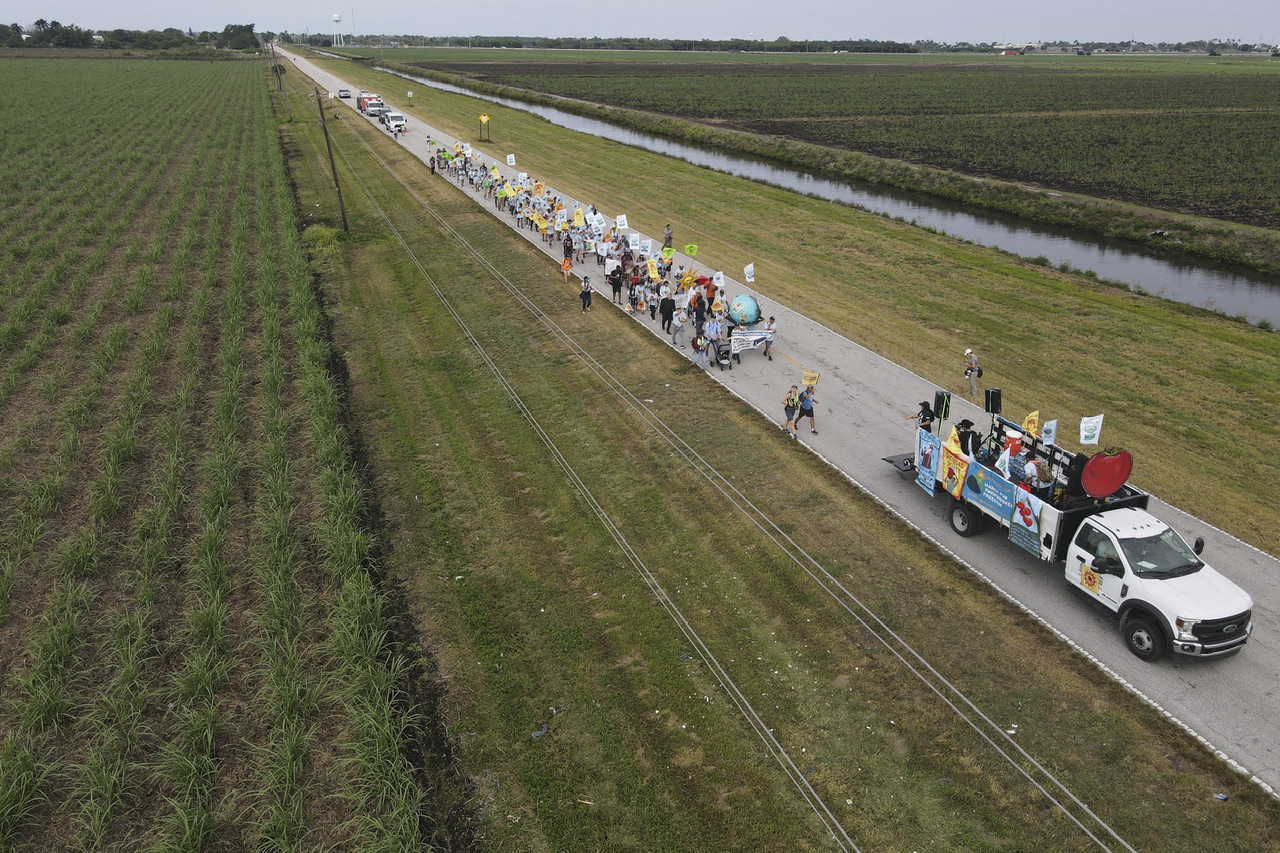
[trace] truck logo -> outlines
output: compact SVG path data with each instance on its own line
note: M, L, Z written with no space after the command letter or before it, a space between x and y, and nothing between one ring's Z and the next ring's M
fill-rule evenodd
M1223 632L1227 634L1231 634L1238 630L1238 625L1233 623L1227 625L1223 627Z

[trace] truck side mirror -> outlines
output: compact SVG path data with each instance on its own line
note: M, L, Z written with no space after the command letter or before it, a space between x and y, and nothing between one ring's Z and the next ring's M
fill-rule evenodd
M1201 554L1204 548L1205 544L1203 537L1197 537L1194 542L1193 547L1193 551L1197 556Z
M1096 556L1091 563L1091 567L1100 574L1119 575L1119 571L1120 565L1118 560L1103 556Z

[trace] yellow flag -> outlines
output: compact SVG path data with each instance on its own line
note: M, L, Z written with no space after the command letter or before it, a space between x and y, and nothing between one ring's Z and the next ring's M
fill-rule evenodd
M660 279L660 276L656 259L650 257L647 261L647 265L649 277L655 281Z
M577 227L585 227L585 216L583 210L580 208L576 208L574 212L574 225Z
M814 385L816 386L820 379L820 373L808 371L802 373L802 382L805 386Z
M1022 428L1026 433L1040 438L1041 432L1041 414L1038 409L1028 415L1022 424Z
M543 194L545 189L545 185L544 182L537 182L534 186L534 194L539 196Z
M460 141L456 141L453 147L455 152L462 152L462 144Z

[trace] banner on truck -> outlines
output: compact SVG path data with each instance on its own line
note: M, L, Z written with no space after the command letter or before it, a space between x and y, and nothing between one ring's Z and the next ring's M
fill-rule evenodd
M1014 511L1016 486L998 472L971 461L965 478L962 494L963 498L1002 519L1009 519Z
M1041 553L1040 542L1040 526L1039 517L1043 502L1027 491L1015 488L1015 501L1010 525L1009 540L1019 547L1038 557Z
M941 441L939 437L922 430L917 430L917 446L916 457L917 477L915 482L931 496L936 492L937 468L941 454Z

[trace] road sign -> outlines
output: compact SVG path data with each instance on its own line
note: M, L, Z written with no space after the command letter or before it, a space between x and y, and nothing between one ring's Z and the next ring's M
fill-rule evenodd
M482 113L479 117L482 124L486 124L490 121L490 116L486 113Z

